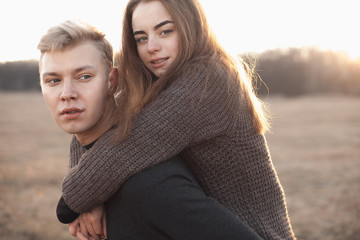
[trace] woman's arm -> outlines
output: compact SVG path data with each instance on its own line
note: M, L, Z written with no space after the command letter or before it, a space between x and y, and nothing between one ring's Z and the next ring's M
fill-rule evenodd
M64 224L69 224L79 217L79 213L74 212L66 203L63 197L64 196L61 196L58 202L56 210L56 214L59 221ZM69 169L70 169L78 164L81 157L87 149L83 146L80 143L75 136L73 134L70 146L69 159Z
M69 224L79 217L79 214L71 210L64 200L62 196L58 202L56 210L56 214L59 221L64 224Z
M113 132L109 132L103 135L90 150L83 154L78 165L72 168L66 176L63 183L63 196L66 202L72 210L79 213L88 211L97 205L106 201L130 176L178 154L182 150L189 146L223 133L228 127L233 106L228 102L229 88L226 80L219 74L213 74L208 81L204 80L208 69L203 66L193 66L193 70L175 80L172 84L162 91L158 97L144 108L137 116L132 130L125 140L115 145L111 144ZM235 100L238 96L231 97Z

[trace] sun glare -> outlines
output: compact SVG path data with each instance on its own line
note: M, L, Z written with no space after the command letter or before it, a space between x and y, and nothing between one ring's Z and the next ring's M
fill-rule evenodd
M295 3L287 0L276 0L272 1L262 0L243 1L223 0L221 8L218 1L200 0L212 28L223 47L233 54L247 52L261 52L269 49L293 47L315 46L321 49L329 49L336 51L347 52L351 58L356 59L360 57L360 35L356 31L356 23L360 22L360 16L353 0L334 1L316 0L304 0ZM62 4L56 6L56 14L50 7L49 1L41 0L34 1L18 0L5 0L6 4L1 4L0 22L2 31L2 37L0 47L0 61L8 61L32 59L37 59L39 55L36 46L40 38L48 28L67 19L80 19L93 25L103 31L114 46L115 51L119 48L123 10L127 1L123 0L104 0L104 4L97 4L84 0L64 0ZM19 21L18 16L26 21ZM28 11L31 6L32 11Z

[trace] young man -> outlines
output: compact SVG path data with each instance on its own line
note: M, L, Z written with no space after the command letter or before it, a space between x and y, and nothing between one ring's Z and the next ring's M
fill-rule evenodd
M54 120L63 130L75 136L83 146L88 146L96 140L113 126L115 122L113 114L116 107L114 96L115 91L117 88L117 69L113 67L113 52L110 43L95 29L87 25L68 21L58 26L51 28L41 40L38 46L41 52L39 67L42 93ZM59 220L63 222L69 223L76 219L78 215L70 210L66 211L66 205L62 197L58 209ZM76 166L76 162L70 160L70 167ZM103 230L98 228L97 233Z
M99 199L99 205L94 207L90 213L76 213L66 205L66 195L60 199L57 209L57 214L60 221L69 224L70 233L80 239L101 239L107 235L108 239L261 239L244 222L213 198L207 196L185 165L179 158L175 157L163 163L148 169L132 177L109 199ZM65 131L74 135L70 148L70 171L77 167L83 155L92 154L97 144L113 136L116 124L115 114L116 106L114 94L118 86L117 77L117 69L113 67L113 58L112 47L100 32L88 25L68 21L50 29L42 38L38 46L41 53L39 68L42 93L52 116L57 124ZM107 169L113 167L104 164L103 173L107 174ZM103 204L106 200L106 222ZM94 170L89 167L89 179Z

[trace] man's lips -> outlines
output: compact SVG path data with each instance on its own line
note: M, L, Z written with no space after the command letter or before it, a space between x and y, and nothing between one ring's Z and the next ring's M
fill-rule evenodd
M65 108L61 110L60 115L64 117L69 120L77 118L84 110L77 108Z
M65 109L61 110L60 114L62 115L65 114L69 114L79 112L80 112L84 111L78 108L63 108Z

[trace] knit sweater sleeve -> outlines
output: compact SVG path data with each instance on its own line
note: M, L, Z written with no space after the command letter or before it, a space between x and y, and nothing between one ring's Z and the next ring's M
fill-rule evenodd
M77 139L75 135L73 135L71 141L70 145L69 160L69 169L70 169L76 166L79 162L81 157L87 150L84 146L82 146L80 142Z
M213 73L209 79L205 80L208 69L202 66L192 66L193 71L187 71L171 83L167 88L163 90L157 98L146 106L137 116L132 130L128 137L120 143L112 144L111 132L106 133L92 148L82 155L79 164L70 169L63 182L63 196L66 202L72 210L79 213L88 211L97 205L104 202L131 176L143 170L166 160L192 145L204 141L222 133L228 126L232 106L228 103L229 87L226 80L220 73Z
M58 218L58 219L61 223L68 224L74 221L79 215L79 214L71 210L67 204L65 202L63 197L61 196L60 200L58 202L56 210L56 214ZM70 146L69 161L69 168L71 168L77 165L79 161L81 156L86 150L80 143L75 136L73 134L72 139Z

